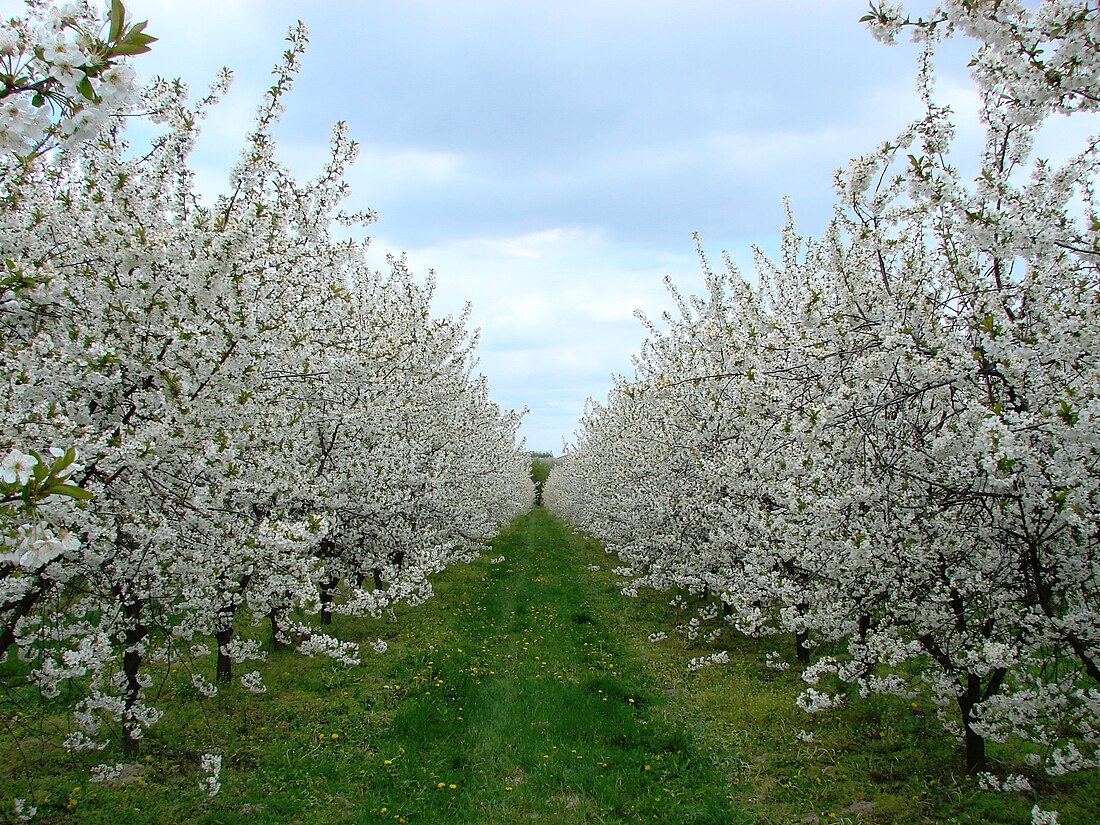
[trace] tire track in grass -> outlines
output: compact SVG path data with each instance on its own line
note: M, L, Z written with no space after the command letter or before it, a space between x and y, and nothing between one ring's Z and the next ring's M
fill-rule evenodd
M371 807L363 819L414 823L617 822L726 823L735 821L725 780L691 739L650 712L665 697L646 683L641 664L631 660L622 632L626 618L622 598L612 586L583 569L597 550L539 507L517 521L494 542L494 551L506 557L503 563L472 567L470 581L441 595L437 609L447 617L441 636L448 642L422 652L379 750L393 755L370 782Z

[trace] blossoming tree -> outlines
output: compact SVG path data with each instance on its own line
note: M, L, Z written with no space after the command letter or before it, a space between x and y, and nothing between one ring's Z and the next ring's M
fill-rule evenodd
M372 216L338 213L355 147L342 123L333 128L329 159L316 179L299 183L276 160L272 134L307 40L304 26L297 25L223 196L210 206L195 196L188 158L204 114L230 82L223 73L204 100L190 105L181 84L159 81L140 91L140 106L161 133L139 152L129 147L107 88L128 82L115 63L150 41L115 2L106 17L107 35L96 41L93 17L46 5L40 11L62 45L46 50L41 29L17 20L4 44L13 76L0 78L13 102L33 87L58 109L53 127L40 124L42 112L9 111L12 148L0 158L0 255L7 264L0 349L7 389L1 408L6 548L0 560L0 655L17 653L43 696L77 696L68 747L102 748L112 731L129 755L160 712L145 702L152 679L184 667L199 692L216 694L199 656L216 648L215 682L231 679L232 662L263 657L259 644L238 634L241 617L271 621L277 638L295 621L299 649L355 662L359 651L307 624L343 578L357 584L376 570L388 583L384 604L427 598L427 575L476 550L480 542L534 497L525 462L514 441L518 420L490 404L483 382L470 377L472 344L460 322L430 318L430 295L401 266L384 276L367 267L365 243L335 241L331 222L361 223ZM105 113L103 129L88 137L93 121L80 116L95 106ZM255 671L240 677L249 689L264 690ZM358 521L344 517L351 501Z
M803 239L788 225L779 262L758 259L759 287L749 287L734 270L708 277L709 296L684 302L664 333L654 329L637 362L638 381L622 385L585 425L577 451L556 467L545 495L573 519L617 542L651 528L624 506L632 491L606 492L645 472L645 499L655 495L689 542L674 552L676 576L642 582L696 590L705 578L733 624L748 633L795 632L803 658L821 641L831 648L805 670L804 708L817 711L870 691L927 696L963 744L969 770L984 768L986 740L1016 737L1034 744L1034 756L1053 774L1096 764L1100 694L1097 535L1098 264L1100 220L1094 198L1100 160L1096 139L1060 167L1032 156L1036 135L1048 119L1097 109L1100 59L1095 40L1096 10L1088 4L1050 0L1031 10L1018 3L945 3L914 22L895 4L874 5L866 19L875 35L888 41L907 28L923 43L919 86L924 117L837 174L837 215L820 239ZM937 42L960 31L980 41L973 63L986 139L976 179L965 181L950 159L954 132L950 111L936 102L932 61ZM661 467L622 465L612 444L646 441ZM711 495L686 518L679 510L686 479ZM655 543L649 566L668 565L669 549Z

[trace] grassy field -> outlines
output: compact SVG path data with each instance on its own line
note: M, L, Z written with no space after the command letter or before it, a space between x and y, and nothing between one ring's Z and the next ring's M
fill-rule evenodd
M1035 793L989 794L960 771L961 755L925 710L887 701L856 703L826 717L808 717L792 705L801 685L797 673L766 670L761 662L776 643L737 640L728 665L690 672L685 661L730 645L691 646L678 637L653 645L646 636L677 621L666 596L621 597L604 551L537 507L493 542L505 562L458 566L437 579L437 598L389 623L336 617L334 629L343 639L387 638L391 650L354 669L279 651L263 666L269 694L257 697L234 685L205 700L182 677L169 679L158 705L168 711L143 744L143 759L110 785L88 782L90 766L123 758L117 753L71 756L41 744L24 726L9 724L0 745L4 775L0 816L10 815L13 797L33 798L43 823L519 823L1029 823L1032 804L1062 811L1062 824L1100 822L1100 781L1094 773L1057 780L1034 778ZM205 752L223 753L222 791L212 799L199 790L199 757ZM994 748L991 756L1009 768L1014 754Z

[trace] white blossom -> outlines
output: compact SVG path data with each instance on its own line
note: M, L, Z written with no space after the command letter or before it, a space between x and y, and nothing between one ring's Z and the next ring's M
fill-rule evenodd
M267 692L267 687L262 682L262 677L259 671L253 671L240 676L240 681L243 686L252 693L259 695Z
M709 666L719 664L727 664L729 661L729 656L727 651L723 651L703 657L696 657L691 659L688 663L687 667L689 671L697 671Z
M222 756L208 753L202 756L200 762L200 769L206 774L199 782L199 789L205 791L210 798L217 796L221 789L220 776L222 765Z
M22 452L17 449L12 449L0 463L0 476L6 484L25 485L30 480L34 467L38 464L38 460L34 456Z
M18 822L23 823L32 821L37 814L37 810L36 806L27 804L25 800L21 798L15 798L13 803L14 805L14 813Z

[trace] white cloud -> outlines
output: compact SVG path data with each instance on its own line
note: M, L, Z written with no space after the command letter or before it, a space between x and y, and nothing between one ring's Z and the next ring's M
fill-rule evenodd
M458 314L467 300L472 302L471 325L480 328L479 364L498 403L510 408L531 407L522 431L532 448L557 450L573 429L588 395L600 397L610 388L612 374L631 372L630 358L644 339L644 328L632 315L637 308L656 318L671 305L662 279L670 274L689 291L698 280L692 249L685 244L684 255L655 262L640 262L635 251L608 241L598 232L566 227L549 227L543 230L512 236L469 238L436 246L405 250L411 269L424 275L430 267L437 272L436 312ZM400 253L380 234L372 240L372 255L376 268L386 253Z

